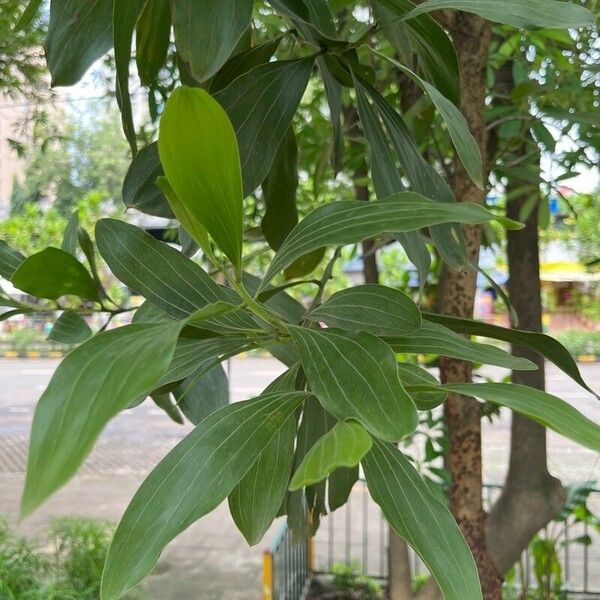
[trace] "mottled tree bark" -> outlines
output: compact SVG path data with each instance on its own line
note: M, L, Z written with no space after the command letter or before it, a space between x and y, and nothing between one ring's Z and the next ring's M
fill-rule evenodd
M502 580L487 549L485 531L486 516L482 502L481 410L476 400L457 394L450 394L445 405L444 413L449 443L447 463L452 479L449 498L452 511L471 548L478 568L485 600L500 600ZM450 28L459 61L461 85L461 109L484 156L487 144L487 134L485 117L486 73L491 31L490 23L475 15L458 12L453 17ZM476 274L473 270L457 271L445 266L440 281L439 309L441 313L463 317L472 317L476 290ZM459 161L455 160L452 187L457 201L483 204L486 194L472 182ZM471 381L471 364L463 361L444 358L439 361L442 383L467 382ZM479 227L464 227L470 262L478 262L481 233Z

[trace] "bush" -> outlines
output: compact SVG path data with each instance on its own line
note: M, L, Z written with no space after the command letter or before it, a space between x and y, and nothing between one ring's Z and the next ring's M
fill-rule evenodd
M588 355L593 355L600 356L600 332L596 331L576 330L567 330L556 334L556 338L566 347L573 356Z
M0 520L0 599L5 600L95 600L99 598L102 570L114 528L105 523L80 519L60 519L53 524L50 531L53 551L46 554L29 542L12 534L5 520ZM131 594L125 597L133 600L138 594Z

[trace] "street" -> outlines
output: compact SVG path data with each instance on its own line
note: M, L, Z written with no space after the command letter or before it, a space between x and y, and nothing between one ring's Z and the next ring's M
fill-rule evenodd
M92 517L117 521L142 480L160 459L189 431L190 427L174 424L153 402L147 401L139 407L125 411L111 422L78 475L20 527L23 534L39 534L54 517L67 515ZM229 517L226 504L194 525L166 549L156 570L148 579L147 599L159 600L228 599L259 598L261 554L273 536L273 531L256 547L249 550ZM47 359L0 359L0 514L16 517L26 461L28 435L35 404L59 362ZM549 437L549 461L551 473L568 482L600 477L598 455L550 432ZM260 392L284 368L276 360L247 356L230 362L232 400L246 399ZM493 424L484 423L484 469L486 483L501 483L506 469L510 421L505 411ZM551 365L547 370L548 390L564 399L595 421L600 421L600 403ZM584 378L596 390L600 389L600 364L581 365ZM317 562L328 562L326 539L317 540ZM383 554L378 547L368 560L382 562ZM495 369L485 373L499 379L506 373ZM359 539L355 538L352 545L361 560ZM354 495L363 496L365 491L358 485ZM596 545L593 564L598 565L598 549Z

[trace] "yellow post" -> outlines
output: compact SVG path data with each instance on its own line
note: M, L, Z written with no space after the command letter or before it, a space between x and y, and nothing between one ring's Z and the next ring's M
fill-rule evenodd
M307 541L307 566L310 573L314 573L314 537L310 536Z
M271 551L265 551L263 555L263 600L274 600L273 595L273 557Z

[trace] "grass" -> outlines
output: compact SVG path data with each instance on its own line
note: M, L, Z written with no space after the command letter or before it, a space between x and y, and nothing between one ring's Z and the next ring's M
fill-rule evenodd
M56 520L44 540L48 543L46 548L42 549L35 544L13 534L6 520L0 518L0 600L95 600L99 597L102 569L113 532L112 526L102 522L71 518ZM131 600L140 597L136 592L125 597Z

